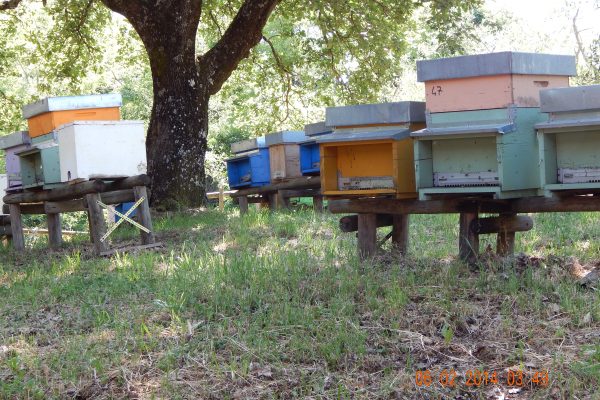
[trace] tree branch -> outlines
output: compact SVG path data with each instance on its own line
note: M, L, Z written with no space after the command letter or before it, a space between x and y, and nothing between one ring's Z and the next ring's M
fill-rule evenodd
M14 9L20 4L22 0L2 0L4 1L0 2L0 11Z
M210 95L218 92L223 84L244 58L248 57L250 50L259 43L262 38L262 31L271 13L280 0L245 0L235 17L217 44L204 55L199 57L198 62L200 71L206 75Z

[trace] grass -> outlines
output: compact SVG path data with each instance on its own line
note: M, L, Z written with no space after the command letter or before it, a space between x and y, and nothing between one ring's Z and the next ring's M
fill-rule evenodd
M194 212L157 216L155 226L159 239L167 245L161 251L119 255L103 259L93 257L85 238L76 238L59 251L47 251L45 238L29 242L30 251L22 256L5 249L0 252L0 398L172 398L176 399L299 398L391 398L508 399L599 399L600 369L600 297L596 288L579 286L570 270L591 266L600 259L600 217L590 213L537 215L533 231L518 235L517 252L527 253L507 262L486 253L477 272L456 260L457 216L412 216L410 255L404 259L388 254L361 264L355 255L356 238L337 229L338 216L299 210L284 213L252 212L241 218L235 210ZM549 370L547 387L530 384L510 391L506 384L510 370L522 370L528 383L536 371ZM467 387L467 373L476 369L497 372L498 382ZM444 387L437 381L443 371L456 371L455 387ZM431 370L432 386L416 386L416 371ZM115 240L121 243L136 240L135 231L127 228L117 230ZM486 237L481 247L495 245L494 237Z

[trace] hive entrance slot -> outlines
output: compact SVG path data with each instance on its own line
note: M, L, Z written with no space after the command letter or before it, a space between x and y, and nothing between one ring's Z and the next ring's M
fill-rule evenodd
M434 174L434 187L466 187L489 186L500 186L500 181L497 172L486 171L484 172L460 173L455 173L451 172L445 173L438 172Z
M357 177L348 177L338 176L338 190L362 190L385 189L394 189L394 182L392 176L379 176Z
M558 168L557 174L559 183L567 184L574 183L600 183L600 168Z

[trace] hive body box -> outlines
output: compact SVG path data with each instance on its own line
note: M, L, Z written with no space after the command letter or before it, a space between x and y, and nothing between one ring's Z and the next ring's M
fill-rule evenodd
M326 126L324 121L318 123L310 124L305 126L305 135L310 138L300 143L300 169L303 176L320 175L320 154L319 145L317 142L317 137L323 135L332 133L332 128Z
M7 178L7 186L6 190L9 192L14 191L21 190L22 186L20 160L17 154L26 150L30 147L31 141L27 131L20 131L0 138L0 149L5 150L5 158Z
M416 197L413 155L413 144L409 133L424 126L424 114L425 104L421 102L401 102L393 103L327 108L326 125L334 128L334 133L317 137L321 154L321 182L323 194L331 198L386 195L401 198L412 198Z
M546 116L539 109L539 88L557 85L568 85L568 76L575 74L575 57L506 52L418 62L419 81L426 81L427 101L427 129L413 133L415 140L415 163L416 181L420 199L426 199L434 195L457 194L491 195L496 198L511 198L538 194L539 185L538 144L535 132L535 124L545 120ZM431 82L444 81L441 91L432 90Z
M537 155L537 142L534 129L535 124L545 119L544 115L536 108L508 108L501 109L432 114L428 115L428 128L414 133L415 140L415 162L416 182L421 199L426 199L433 195L448 194L489 194L496 198L511 198L537 194L539 184Z
M553 191L600 189L600 85L547 90L541 92L541 110L549 113L549 120L536 125L539 145L540 186L544 195L551 196Z
M569 76L575 75L575 59L569 56L511 52L494 53L421 61L417 61L418 81L425 82L427 111L432 113L505 108L510 106L525 107L540 107L539 92L543 88L569 87Z
M60 163L60 178L63 183L73 180L84 180L100 178L118 178L137 175L146 173L147 168L144 125L142 121L79 121L62 126L57 132Z
M122 99L120 94L106 94L100 95L57 97L46 98L23 107L23 116L27 119L29 128L29 133L32 138L47 134L56 129L62 125L75 121L110 120L120 120L120 107L122 103Z
M283 131L266 135L265 142L269 149L270 167L271 182L275 183L302 176L300 168L300 148L299 143L308 140L303 131Z
M265 144L265 138L261 137L238 142L231 145L232 152L237 153L231 158L227 160L227 169L229 186L234 189L239 189L251 187L258 187L270 184L270 174L269 151Z
M21 172L22 184L24 189L36 188L41 187L45 189L50 189L56 187L61 184L60 173L60 163L58 151L58 143L56 133L55 132L45 135L36 137L31 140L31 147L17 154L19 158Z

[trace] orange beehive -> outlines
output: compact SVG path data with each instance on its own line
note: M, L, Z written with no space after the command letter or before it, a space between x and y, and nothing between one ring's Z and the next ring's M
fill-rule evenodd
M417 66L419 82L425 82L427 111L432 113L506 108L510 106L523 107L540 107L539 93L540 89L563 87L569 86L569 76L576 74L571 56L509 52L496 53L418 61Z
M23 108L23 116L28 120L29 133L30 137L35 138L49 133L61 126L76 121L97 121L102 120L106 121L115 120L120 120L120 107L122 102L120 94L109 94L105 95L76 96L60 97L50 97L28 105Z

